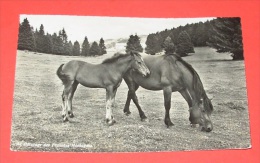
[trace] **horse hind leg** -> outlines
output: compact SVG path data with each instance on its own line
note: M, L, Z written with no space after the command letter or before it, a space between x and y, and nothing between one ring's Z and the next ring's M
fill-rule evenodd
M165 117L164 121L167 127L168 129L169 127L174 125L171 121L170 116L171 100L171 96L172 92L171 88L167 88L163 90L164 95L164 99L165 113Z
M74 117L72 106L72 100L75 92L79 83L76 81L74 81L73 85L72 83L71 91L70 95L68 99L69 99L69 104L70 106L68 112L69 117L72 118Z
M70 104L71 93L73 82L67 82L64 86L63 94L62 94L63 110L62 112L63 122L67 122L69 119L68 120L69 116L69 111L71 111L71 102Z
M64 90L61 96L62 98L62 117L64 122L68 121L68 119L66 117L66 103L65 99Z

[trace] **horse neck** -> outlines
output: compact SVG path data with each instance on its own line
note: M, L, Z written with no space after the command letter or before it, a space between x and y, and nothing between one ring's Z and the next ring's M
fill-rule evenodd
M126 73L131 67L131 61L132 63L131 55L128 55L128 56L121 58L110 64L113 69L116 69L114 70L122 75Z

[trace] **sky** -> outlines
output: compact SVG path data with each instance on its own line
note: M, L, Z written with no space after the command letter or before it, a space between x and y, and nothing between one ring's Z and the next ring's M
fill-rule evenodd
M205 22L214 18L138 18L116 17L111 17L89 16L75 16L53 15L20 15L20 24L26 17L31 25L34 29L39 29L40 25L43 24L45 33L53 34L55 32L57 33L64 28L68 36L68 40L83 42L85 35L90 42L99 41L102 37L104 40L109 39L128 38L132 34L143 35L147 35L151 33L155 33L167 29L172 29L173 27L184 26L184 25L199 22Z

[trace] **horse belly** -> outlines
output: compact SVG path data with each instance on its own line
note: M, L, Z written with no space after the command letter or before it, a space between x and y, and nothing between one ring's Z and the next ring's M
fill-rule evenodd
M142 77L141 76L139 77L134 78L134 81L139 85L144 88L148 90L162 90L163 88L161 84L160 85L160 81L157 80L149 77L148 78Z
M105 87L103 85L103 83L100 76L96 73L92 72L83 72L85 73L81 73L77 75L76 80L82 85L86 87L95 88L101 88Z

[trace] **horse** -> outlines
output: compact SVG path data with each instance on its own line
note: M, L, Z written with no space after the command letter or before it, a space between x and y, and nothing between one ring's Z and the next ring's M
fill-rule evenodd
M164 121L167 127L174 125L171 121L169 112L171 107L171 93L177 91L181 94L188 104L190 114L189 119L193 127L199 124L202 131L206 131L209 132L213 129L213 125L210 118L211 114L213 110L213 106L205 91L202 83L198 74L191 65L184 61L183 59L175 55L166 54L162 55L151 55L143 58L146 65L150 71L150 75L148 77L144 77L140 75L134 71L129 71L125 74L124 79L129 89L125 106L123 111L127 115L131 114L130 113L129 106L132 99L137 108L142 121L147 118L140 106L135 92L140 86L145 89L155 91L159 90L163 90L165 111L165 116Z
M117 89L120 85L124 75L127 71L131 69L138 73L142 76L147 76L150 72L139 53L134 51L132 51L126 54L115 54L110 58L106 59L100 64L93 64L82 61L74 60L68 62L68 63L60 65L56 72L57 75L61 80L64 86L64 89L62 95L62 113L63 121L65 122L74 117L72 110L72 100L75 92L77 88L78 84L91 88L106 88L106 121L108 125L112 125L116 122L114 119L112 112L112 108L114 107L115 97Z

